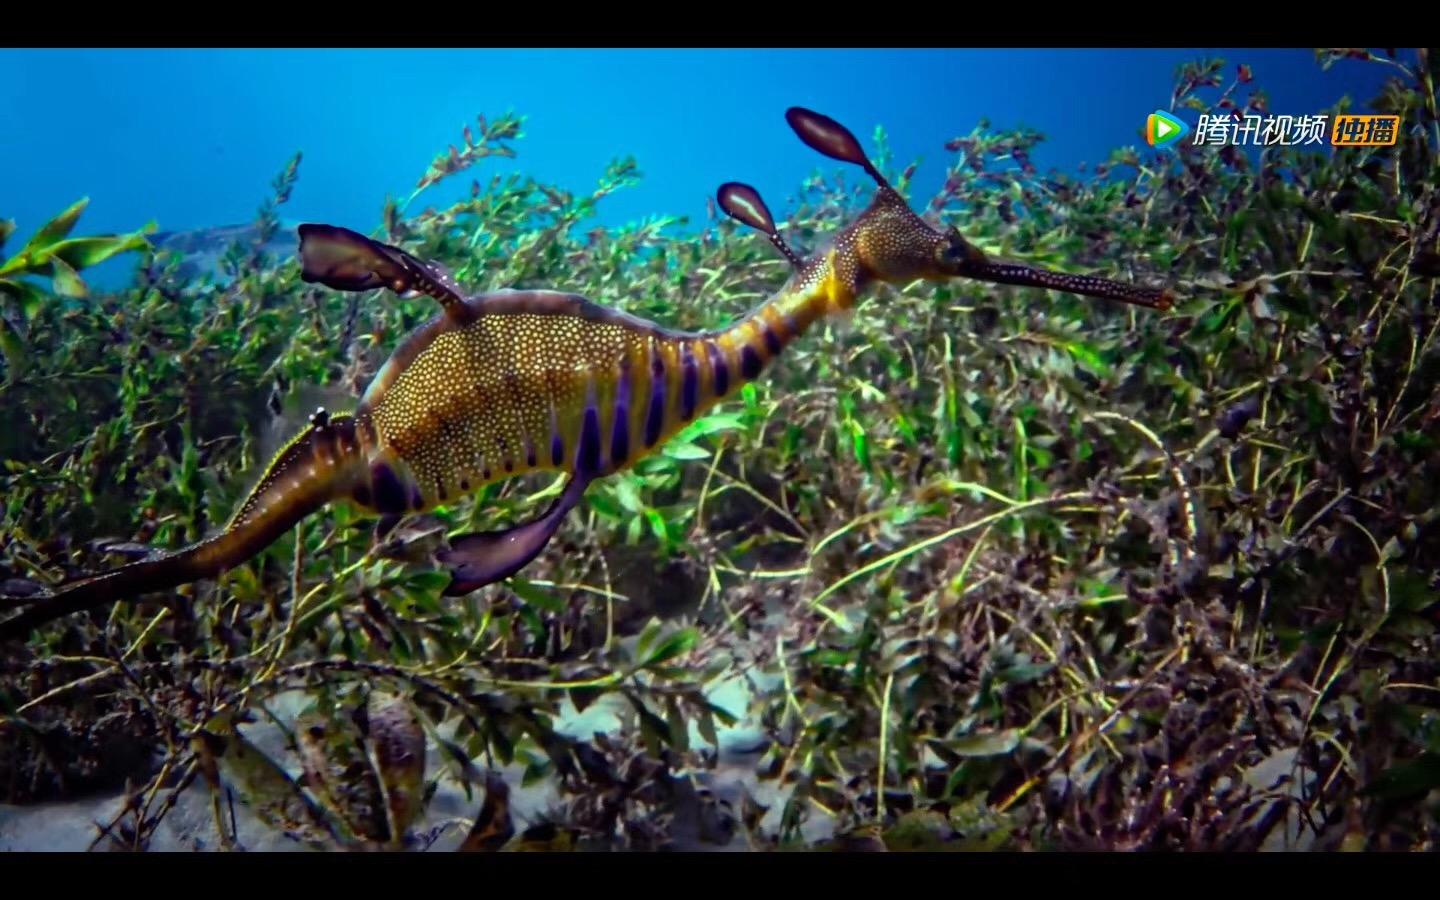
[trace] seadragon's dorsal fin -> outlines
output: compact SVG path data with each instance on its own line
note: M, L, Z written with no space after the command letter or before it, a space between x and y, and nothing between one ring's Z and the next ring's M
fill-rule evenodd
M450 317L463 321L471 317L464 293L449 272L437 264L425 262L397 247L386 245L353 231L335 226L316 224L299 225L302 280L346 291L359 291L388 288L398 294L417 291L437 299Z

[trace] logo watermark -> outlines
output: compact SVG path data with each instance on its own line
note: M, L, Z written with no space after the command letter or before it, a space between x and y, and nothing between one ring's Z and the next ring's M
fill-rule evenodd
M1147 117L1145 134L1147 142L1150 146L1165 146L1175 143L1186 135L1190 130L1190 126L1170 113L1158 110Z
M1400 117L1396 115L1345 114L1341 115L1263 115L1202 114L1193 130L1195 146L1289 146L1326 145L1340 147L1374 147L1394 145L1398 141ZM1153 147L1173 144L1190 131L1190 127L1170 114L1157 111L1146 119L1146 140Z

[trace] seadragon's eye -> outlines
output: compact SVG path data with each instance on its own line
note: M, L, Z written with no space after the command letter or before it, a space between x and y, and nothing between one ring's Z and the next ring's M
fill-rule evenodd
M941 264L947 266L952 273L962 274L988 265L987 257L981 250L968 242L953 225L947 229L940 253Z
M946 236L945 240L936 247L936 262L950 270L963 266L970 257L970 250L966 243L957 235L952 233Z

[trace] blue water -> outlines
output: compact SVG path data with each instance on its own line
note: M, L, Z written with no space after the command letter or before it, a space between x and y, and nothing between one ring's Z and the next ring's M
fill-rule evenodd
M820 166L835 166L799 144L785 124L783 110L797 104L823 111L852 128L867 143L876 124L886 127L897 164L923 159L914 184L922 196L940 187L946 142L988 117L996 127L1030 126L1048 136L1032 159L1042 170L1103 161L1119 145L1141 145L1145 114L1168 105L1177 64L1215 56L1227 59L1227 83L1237 61L1249 62L1275 113L1316 113L1346 94L1365 101L1395 69L1348 60L1323 73L1309 50L747 50L357 51L335 50L0 50L0 217L19 220L18 240L82 195L92 198L80 232L130 231L153 219L168 231L250 222L272 179L296 150L304 152L299 182L283 218L329 222L367 231L377 224L386 194L407 197L433 157L459 139L462 125L512 109L528 117L517 161L485 161L478 177L518 170L579 193L590 191L610 159L634 154L644 178L639 185L604 200L598 222L615 226L653 215L682 215L703 223L707 199L723 180L747 180L782 216L801 181ZM422 195L414 209L452 199L471 182L471 171Z

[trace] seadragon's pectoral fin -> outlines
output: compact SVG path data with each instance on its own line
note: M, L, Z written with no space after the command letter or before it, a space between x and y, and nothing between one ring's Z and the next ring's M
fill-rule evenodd
M572 476L561 496L554 501L544 514L530 521L502 531L473 533L451 539L449 549L436 554L437 560L451 569L452 580L444 593L448 595L463 595L484 586L510 577L537 557L557 531L568 513L577 505L589 483L588 479Z
M437 264L425 262L397 247L380 243L356 232L335 226L303 223L299 228L302 281L319 283L338 290L355 291L388 288L399 294L417 291L436 298L450 316L464 319L468 314L464 294L450 274Z
M404 518L401 514L387 514L381 516L376 523L374 531L373 543L377 546L385 542Z

